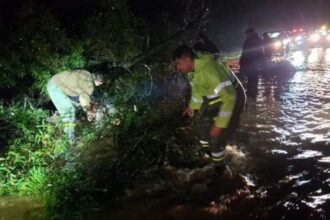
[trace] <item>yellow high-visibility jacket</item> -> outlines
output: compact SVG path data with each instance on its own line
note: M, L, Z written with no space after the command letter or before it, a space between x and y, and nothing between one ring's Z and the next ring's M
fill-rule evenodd
M192 90L192 94L189 105L192 109L199 110L203 102L203 97L205 96L209 99L219 98L221 105L220 110L218 116L214 117L215 126L222 128L227 128L229 123L235 106L236 100L236 90L233 84L236 78L228 67L223 63L221 63L213 58L213 55L209 54L204 54L198 53L194 59L194 71L188 75L190 80Z

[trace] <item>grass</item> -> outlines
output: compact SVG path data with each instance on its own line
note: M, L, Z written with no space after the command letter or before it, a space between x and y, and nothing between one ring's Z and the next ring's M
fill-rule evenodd
M121 77L104 88L102 99L105 103L108 97L113 97L116 113L107 116L99 126L81 123L78 134L78 143L70 148L62 129L61 124L51 124L47 122L48 112L29 103L18 103L7 106L0 104L0 119L6 126L2 130L11 130L10 134L2 131L0 138L4 144L4 149L0 157L0 195L21 195L40 201L45 204L45 219L80 219L91 215L101 207L103 202L125 197L125 192L131 187L136 179L148 179L148 181L154 181L156 177L150 171L160 170L165 164L175 167L186 167L193 166L198 158L198 153L194 138L183 137L180 127L182 126L181 110L185 108L185 95L181 95L181 91L172 89L177 87L162 88L167 91L161 98L153 99L152 95L155 88L151 82L155 78L159 78L163 82L165 76L153 76L144 69L136 69L133 73ZM115 119L121 122L117 124L112 123ZM157 72L165 72L161 68Z
M53 162L56 158L66 150L68 145L63 135L62 130L60 125L56 125L50 124L46 121L48 113L42 109L36 108L31 105L18 104L14 104L9 106L0 105L0 120L6 123L6 132L1 132L1 138L6 144L3 148L0 160L0 195L4 195L17 194L31 197L37 199L42 199L47 191L47 176L49 164Z

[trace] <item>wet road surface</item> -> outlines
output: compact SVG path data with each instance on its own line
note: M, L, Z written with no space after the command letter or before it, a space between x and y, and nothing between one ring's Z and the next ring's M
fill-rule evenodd
M247 156L248 160L242 173L252 181L251 187L238 186L240 184L233 182L214 181L208 184L206 191L200 190L202 195L195 199L191 198L179 201L163 201L161 196L157 200L153 199L142 201L113 212L106 218L119 219L125 218L134 219L273 219L325 219L330 218L330 49L313 49L307 52L299 51L292 53L289 59L296 71L292 73L285 67L276 67L272 72L275 76L261 77L258 88L258 95L256 99L249 99L247 108L243 114L240 128L237 135L238 143ZM231 192L224 195L222 189ZM235 189L234 184L238 184Z
M261 80L259 86L259 94L255 102L251 102L243 117L242 130L250 131L248 135L249 142L246 149L251 155L251 166L250 171L258 187L253 196L261 200L250 215L251 219L325 219L330 216L330 151L329 147L330 135L330 50L314 49L305 54L301 51L294 52L290 58L297 71L291 76L274 81Z

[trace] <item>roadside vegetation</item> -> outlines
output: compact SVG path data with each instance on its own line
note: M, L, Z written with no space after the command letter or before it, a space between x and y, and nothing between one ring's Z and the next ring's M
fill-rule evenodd
M147 26L131 14L125 1L100 1L93 12L78 27L80 36L69 33L66 28L52 12L41 6L31 3L21 8L15 28L6 30L9 36L3 40L0 57L0 88L12 91L13 96L3 101L0 106L0 195L24 196L42 203L45 207L42 217L49 219L68 219L86 217L103 206L101 203L127 197L136 180L150 182L161 177L161 171L164 166L183 167L193 167L198 156L194 138L184 138L185 132L182 128L185 123L181 116L189 92L186 79L172 72L170 60L172 48L160 51L153 59L149 57L129 68L130 62L149 48L145 46L146 40L150 41L150 36L138 32ZM101 120L90 124L83 116L79 118L77 140L71 147L64 134L61 123L49 121L54 111L45 91L45 85L52 75L67 69L86 68L104 62L108 64L110 81L96 92L97 105L102 111L103 116ZM172 24L167 24L172 27L167 29L170 34L179 30ZM110 102L115 111L110 113L108 107ZM155 35L153 45L161 37ZM174 42L173 47L181 42Z

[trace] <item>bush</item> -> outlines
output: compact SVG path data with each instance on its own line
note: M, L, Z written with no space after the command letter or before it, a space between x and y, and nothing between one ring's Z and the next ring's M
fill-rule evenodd
M149 170L159 171L166 163L175 166L193 166L198 155L193 138L182 138L182 123L181 112L186 104L186 89L183 78L176 75L169 77L170 70L168 60L164 60L164 55L170 51L163 50L162 54L147 60L158 64L149 67L142 64L130 70L116 74L117 78L102 88L99 106L107 106L111 97L116 109L116 114L107 114L102 123L95 125L82 123L78 130L78 141L76 145L69 147L61 124L54 125L47 122L48 112L36 107L28 102L9 105L0 105L0 137L2 152L0 159L0 195L11 194L25 195L46 202L45 211L48 219L68 219L85 217L106 200L114 200L125 195L126 191L138 177L152 179ZM114 64L129 63L131 59L141 52L142 36L138 35L136 18L131 14L126 1L114 0L100 0L94 12L85 22L85 34L70 38L50 11L41 5L37 5L31 2L21 8L16 26L9 34L8 42L2 45L0 57L0 87L9 87L17 89L17 94L33 91L37 98L44 98L45 83L52 75L64 70L86 67L90 64L106 61Z
M119 78L109 87L104 89L103 103L105 106L109 97L114 97L116 113L108 116L104 118L102 123L96 127L85 127L81 129L78 146L74 149L70 149L64 162L54 163L51 169L52 173L49 177L52 184L51 191L47 198L47 202L46 206L49 217L57 219L66 218L78 218L91 212L91 207L98 207L100 202L109 197L116 198L122 191L132 178L131 172L135 172L144 166L140 161L134 162L132 157L140 143L133 143L133 140L139 140L135 129L145 124L151 112L148 100L150 93L151 82L149 74L142 70L138 70L133 74L124 76ZM130 141L124 145L123 140L129 138ZM131 164L126 163L131 159ZM119 122L114 124L115 119Z
M46 122L47 116L47 112L41 109L36 108L29 104L16 104L8 106L0 105L0 120L5 121L10 129L5 132L1 133L1 135L5 134L9 131L13 131L10 137L6 136L7 142L7 146L0 160L0 195L9 194L18 194L30 196L37 199L41 199L46 195L48 182L46 177L49 171L49 165L55 160L57 156L65 152L67 146L67 142L62 133L62 129L60 125L56 126Z
M88 127L82 129L79 144L71 153L70 159L65 162L54 163L51 169L53 172L51 176L52 187L47 202L48 217L58 219L84 218L102 206L102 202L110 200L112 201L125 196L125 191L131 187L135 180L145 178L154 181L151 177L151 171L158 170L168 164L175 166L194 166L199 154L192 138L183 138L181 128L182 124L181 115L177 110L184 107L185 101L173 102L173 98L160 100L168 105L158 105L150 101L152 97L154 75L148 69L137 67L131 74L123 76L116 80L104 93L115 98L116 113L105 118L101 126L92 129ZM121 122L114 124L115 119ZM104 97L104 102L108 99Z
M114 65L118 64L122 64L128 61L141 52L141 40L137 33L137 23L130 11L126 0L114 0L110 1L106 0L102 0L98 2L98 6L93 14L85 23L85 30L84 41L86 45L86 53L91 60L99 62L102 61L106 61L114 63Z
M16 90L26 93L27 90L38 92L44 92L47 80L54 74L64 70L75 68L82 68L86 63L83 53L84 51L79 41L74 41L68 38L65 31L61 28L59 23L48 9L42 5L39 5L34 2L26 2L20 9L17 21L14 27L7 33L8 37L8 42L2 44L2 52L0 55L0 87L8 87L21 88Z
M169 70L161 64L150 69L143 66L139 66L104 87L100 104L105 106L111 96L114 102L116 113L107 115L101 124L92 125L88 124L80 126L77 145L69 147L63 134L61 125L53 125L46 121L48 113L42 109L36 108L27 101L23 104L16 104L8 106L0 106L0 121L5 121L8 126L14 133L8 137L2 137L8 140L6 154L2 157L0 162L1 194L19 194L46 201L45 208L47 219L61 219L84 218L102 206L102 202L119 198L125 197L125 191L130 188L137 178L144 178L155 182L154 173L166 165L177 166L194 166L199 154L191 137L184 139L182 129L181 111L185 106L185 88L182 84L184 80L175 75L169 77L163 73ZM156 90L162 90L160 97L152 97ZM159 86L161 84L167 84L167 86Z

